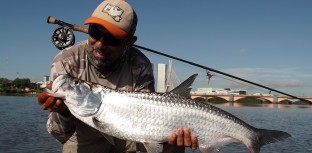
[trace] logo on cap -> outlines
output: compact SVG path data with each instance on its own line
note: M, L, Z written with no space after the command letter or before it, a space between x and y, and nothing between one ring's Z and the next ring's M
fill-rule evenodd
M106 13L112 17L116 22L118 22L122 19L121 16L123 14L124 10L123 10L119 7L112 4L107 4L104 8L102 12Z

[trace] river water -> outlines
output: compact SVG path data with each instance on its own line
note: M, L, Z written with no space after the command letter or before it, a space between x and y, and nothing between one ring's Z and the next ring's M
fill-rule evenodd
M46 112L42 110L37 103L37 97L17 96L0 96L0 113L1 117L0 124L0 153L14 153L18 152L29 153L61 153L61 144L54 139L46 130L45 125L47 117ZM312 153L312 105L304 105L300 106L296 105L288 105L260 104L256 106L242 106L238 104L231 105L225 104L217 106L231 113L254 126L258 128L265 128L269 129L282 130L290 133L292 137L280 142L275 143L264 146L261 150L261 153ZM225 146L220 149L219 153L248 153L247 148L241 144L234 143ZM195 151L195 153L199 153L199 151Z

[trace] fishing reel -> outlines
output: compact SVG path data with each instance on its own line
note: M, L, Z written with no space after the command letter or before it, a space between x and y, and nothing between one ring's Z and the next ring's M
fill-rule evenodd
M67 26L61 26L57 28L56 28L52 34L52 35L51 39L53 44L60 50L62 50L75 44L75 37L72 28L71 28Z
M50 16L49 16L47 20L47 23L61 25L56 29L55 29L52 35L52 42L58 49L62 50L75 44L75 37L73 31L73 30L85 33L87 34L88 33L88 29L75 24L70 24L60 20L58 20Z

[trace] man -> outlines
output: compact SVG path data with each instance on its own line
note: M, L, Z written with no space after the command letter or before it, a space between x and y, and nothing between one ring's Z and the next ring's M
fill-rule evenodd
M94 11L90 18L86 19L84 23L89 25L88 31L89 35L88 40L61 51L53 60L50 77L52 82L58 75L68 72L75 77L88 81L103 85L113 89L133 91L154 92L154 80L152 66L149 60L137 49L131 46L135 43L137 38L134 34L136 29L137 17L131 6L126 2L122 0L105 0ZM71 115L63 101L54 97L51 97L45 93L38 95L38 101L42 108L49 111L49 117L47 123L47 129L57 140L64 144L63 149L63 153L76 152L95 152L108 153L113 152L117 153L122 152L134 152L138 150L144 150L143 145L134 142L126 141L114 138L114 146L98 131L85 124ZM184 152L184 146L189 146L193 149L197 149L197 141L195 136L190 134L189 130L185 128L179 128L176 133L172 133L168 138L168 143L164 144L163 152L169 153L175 153Z

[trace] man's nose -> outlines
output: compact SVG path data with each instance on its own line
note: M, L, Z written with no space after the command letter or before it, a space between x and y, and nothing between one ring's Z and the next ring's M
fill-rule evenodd
M97 40L96 40L94 45L98 48L105 48L106 47L105 40L104 41L102 37L101 39Z

